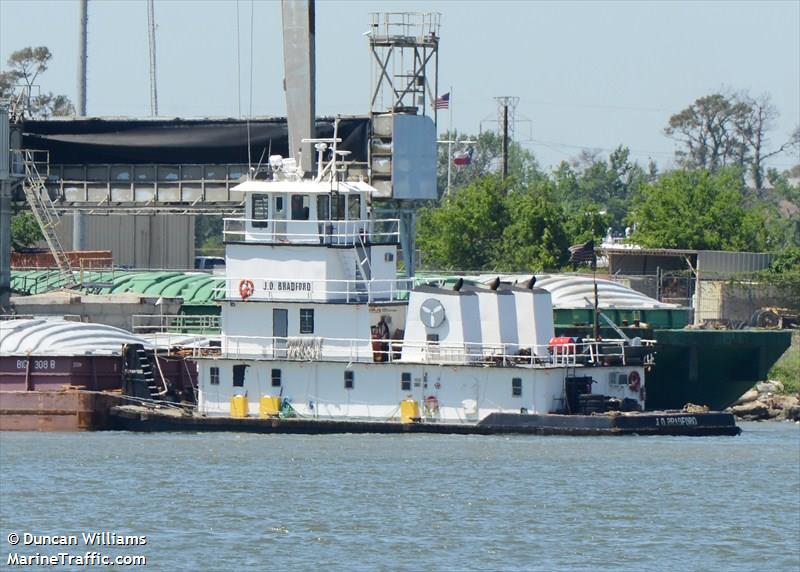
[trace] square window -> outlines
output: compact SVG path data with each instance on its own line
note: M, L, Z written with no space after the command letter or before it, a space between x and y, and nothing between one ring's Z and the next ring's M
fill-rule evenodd
M282 373L280 369L271 369L271 383L272 387L280 387L282 382Z
M401 373L401 391L411 391L411 374L407 372Z
M209 372L209 381L210 385L219 385L220 379L219 371L219 367L210 367Z
M291 195L291 220L309 220L309 195Z
M345 370L344 373L344 389L353 389L354 385L354 372L351 370Z
M521 397L522 393L522 378L512 378L512 397Z
M300 309L300 334L314 334L314 309Z
M435 344L439 342L439 334L427 334L426 339L429 342L431 342Z
M243 387L246 369L249 366L242 364L238 365L233 365L233 387Z

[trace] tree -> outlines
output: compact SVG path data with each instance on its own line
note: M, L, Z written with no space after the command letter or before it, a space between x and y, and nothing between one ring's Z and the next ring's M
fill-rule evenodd
M509 194L506 200L506 209L509 214L509 220L502 232L501 247L496 265L500 269L508 271L529 271L547 269L556 269L567 262L567 250L571 242L566 228L564 211L553 197L553 185L549 182L532 183L526 191Z
M32 213L28 212L19 212L12 217L11 224L11 239L12 247L16 250L32 246L36 241L44 239L39 226Z
M701 170L681 170L668 173L655 182L645 187L633 210L631 219L637 224L632 241L646 247L690 249L762 251L770 242L769 232L765 226L766 219L762 208L746 203L741 173L737 168L726 168L715 174Z
M493 267L498 255L503 229L509 218L503 199L507 189L506 184L497 176L485 176L453 192L444 199L440 207L421 209L418 220L417 245L421 252L421 261L428 268L445 270L450 269L475 270Z
M800 127L780 145L774 148L769 148L769 133L774 127L775 120L779 115L768 94L753 98L746 92L732 95L717 93L697 99L692 105L671 117L665 133L684 145L675 152L679 162L685 168L702 168L714 173L726 166L735 165L749 172L754 188L759 191L763 190L767 160L788 150L800 147Z
M724 166L733 164L744 166L749 149L735 126L743 123L750 110L747 104L727 95L717 93L699 98L687 108L670 117L665 133L685 145L675 153L681 165L688 168L702 168L714 173Z
M750 154L750 173L756 191L763 189L765 170L765 163L769 158L778 155L800 143L800 126L796 129L792 136L776 149L767 150L768 138L768 132L773 128L775 120L779 115L768 94L764 94L757 98L753 98L746 93L738 95L738 101L747 107L747 111L736 118L735 129L749 150Z
M22 94L25 104L25 113L31 117L44 118L55 116L71 115L75 113L74 106L66 95L56 95L51 92L42 92L35 96L33 94L37 79L47 70L52 54L46 46L28 47L13 52L7 60L7 64L10 69L0 73L0 98L11 98L21 85Z
M631 200L645 183L653 178L644 171L641 166L630 160L630 152L626 147L620 146L609 154L607 161L600 158L598 154L585 152L571 163L563 162L555 170L553 174L556 188L555 196L564 206L568 213L575 213L582 216L583 213L592 212L604 217L606 224L618 232L623 229ZM603 228L597 239L605 234L607 228Z

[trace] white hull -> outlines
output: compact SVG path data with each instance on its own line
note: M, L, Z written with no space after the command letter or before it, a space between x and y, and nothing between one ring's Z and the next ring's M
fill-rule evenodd
M568 375L593 377L595 381L591 391L613 397L639 399L639 392L631 391L627 384L608 382L627 378L633 370L644 376L642 366L596 367L497 367L408 363L347 363L339 361L239 360L220 358L198 359L200 379L209 380L211 367L219 368L218 384L201 383L197 406L202 414L212 416L231 416L231 398L237 395L247 395L250 416L258 416L260 399L266 396L280 396L288 399L298 416L318 419L341 420L399 420L401 400L412 399L418 403L423 421L475 423L495 412L518 413L548 413L564 410L565 379ZM233 369L234 365L247 365L242 386L233 386ZM345 388L345 371L352 372L353 388ZM273 370L280 370L280 386L273 386ZM516 377L520 395L513 394Z

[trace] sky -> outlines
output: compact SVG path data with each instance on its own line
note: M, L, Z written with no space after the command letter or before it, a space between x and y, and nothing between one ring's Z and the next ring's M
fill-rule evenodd
M371 12L441 12L439 59L439 94L451 91L452 127L467 134L497 128L497 96L517 96L515 136L546 169L580 154L582 149L594 149L604 154L621 144L630 148L636 161L670 167L676 143L662 133L670 117L703 96L722 90L769 94L781 115L769 137L776 147L800 124L800 1L624 2L567 2L451 0L409 1L371 1L316 0L317 115L359 115L368 113L374 65L367 38ZM285 116L280 2L271 0L155 0L159 115L170 117ZM145 0L89 0L87 113L91 116L150 116L147 10ZM79 7L78 0L0 0L0 66L4 67L10 53L25 46L47 45L54 56L41 82L42 90L69 95L75 102L77 90ZM775 157L771 166L788 168L800 161L796 154ZM439 114L439 132L449 128L450 115Z

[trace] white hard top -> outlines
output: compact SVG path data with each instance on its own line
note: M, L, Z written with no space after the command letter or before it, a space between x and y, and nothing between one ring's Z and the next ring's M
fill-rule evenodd
M0 355L20 356L25 355L44 356L109 355L121 355L123 344L138 343L150 350L152 345L140 337L118 328L100 324L86 323L47 318L8 320L0 321Z
M554 309L584 309L593 308L594 302L594 285L592 276L569 274L536 275L535 286L550 292ZM597 279L599 308L630 309L671 309L680 308L679 304L670 304L661 302L623 285L606 279ZM529 279L531 275L514 275L510 276L501 276L501 280L524 282ZM487 283L496 278L497 274L480 276L479 281Z
M231 191L258 193L277 193L284 194L288 193L301 194L328 194L332 192L331 182L306 180L298 181L281 181L249 180L241 183L232 188ZM371 193L376 192L375 188L364 182L337 182L339 194L358 193Z

